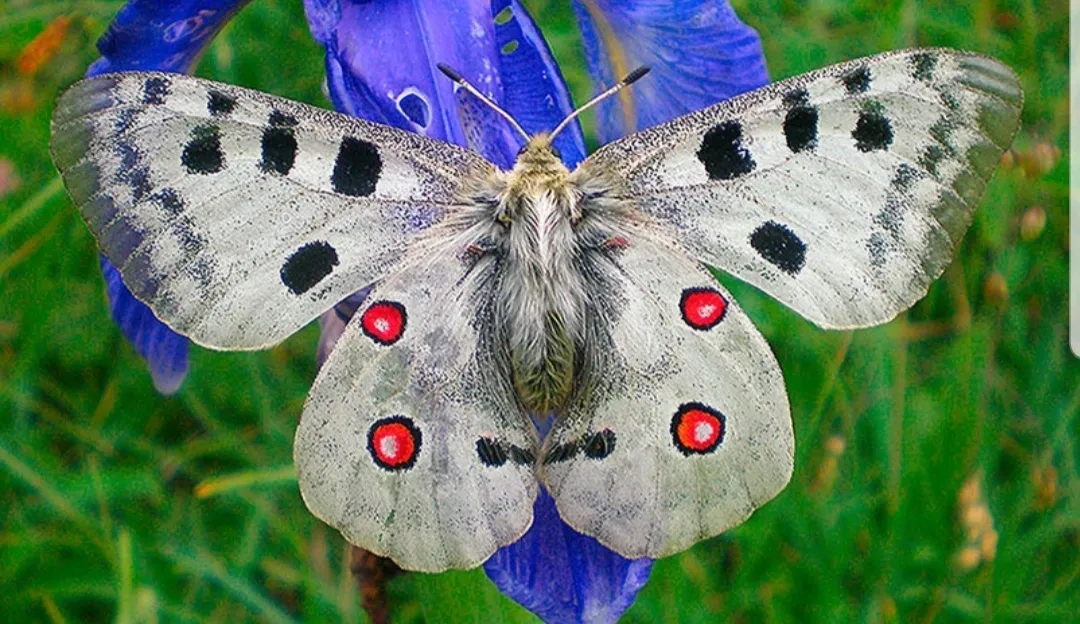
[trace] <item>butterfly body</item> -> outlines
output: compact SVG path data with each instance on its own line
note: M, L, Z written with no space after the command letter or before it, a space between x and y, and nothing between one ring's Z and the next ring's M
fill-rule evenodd
M918 300L949 262L988 181L1018 127L1022 97L1016 75L994 59L951 49L915 49L858 59L785 80L605 145L569 172L542 133L529 140L511 171L501 171L476 153L431 139L248 90L185 76L138 72L100 76L76 84L62 97L53 119L52 155L83 217L133 293L174 329L209 347L247 350L275 344L362 287L372 288L319 371L304 408L293 448L301 494L311 510L352 542L416 571L474 567L528 530L539 485L549 490L564 521L627 558L667 556L740 523L786 485L794 467L794 435L782 373L762 335L706 266L714 266L750 283L824 329L864 327L888 321ZM552 415L542 435L531 417Z

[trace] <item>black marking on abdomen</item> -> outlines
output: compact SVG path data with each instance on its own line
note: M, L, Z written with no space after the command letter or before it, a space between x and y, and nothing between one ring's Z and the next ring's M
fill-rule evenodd
M143 103L149 105L162 105L169 94L170 81L163 77L159 76L155 76L146 79L143 85Z
M382 162L377 148L373 143L351 137L344 137L340 146L331 180L335 191L350 196L368 196L374 192L382 171Z
M814 148L817 144L818 130L818 111L816 107L810 105L808 92L804 88L800 88L786 94L783 99L788 110L783 123L783 130L787 144L790 150L795 153Z
M856 95L864 93L869 90L871 83L871 74L869 69L866 65L862 65L847 72L839 78L849 95Z
M180 160L190 174L208 174L220 172L224 167L225 161L220 140L220 129L215 125L199 125L191 130L191 138L185 146Z
M315 241L299 248L287 259L280 271L280 276L283 283L293 294L300 295L309 290L329 275L340 262L336 250L328 243L324 241Z
M860 151L867 152L888 149L893 139L893 134L890 120L877 110L868 109L861 111L855 128L851 133L856 142L856 146Z
M790 275L795 275L801 271L805 263L806 244L793 232L786 226L773 221L767 221L753 231L749 239L751 245L763 259L771 263Z
M615 449L616 437L615 433L609 429L604 429L585 437L583 450L585 455L590 458L599 460L604 458L611 454Z
M756 166L747 149L742 146L743 127L737 120L729 120L712 127L704 136L697 157L703 164L710 179L732 179L750 173Z
M210 114L215 117L226 117L232 113L237 103L236 98L220 91L216 90L210 90L208 94L207 109Z
M297 123L296 118L275 110L270 114L268 127L264 129L261 142L262 158L259 167L263 172L287 175L294 165L298 149L294 128Z

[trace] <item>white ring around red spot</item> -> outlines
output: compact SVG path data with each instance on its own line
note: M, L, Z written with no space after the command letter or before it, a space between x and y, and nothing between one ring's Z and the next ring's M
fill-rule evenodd
M392 345L400 339L404 332L407 322L407 315L404 306L397 302L389 301L377 301L367 308L361 316L360 320L364 333L377 343L386 346Z
M688 288L683 291L680 302L680 311L684 321L691 327L698 330L708 330L713 328L724 318L728 305L726 298L715 289L704 287Z

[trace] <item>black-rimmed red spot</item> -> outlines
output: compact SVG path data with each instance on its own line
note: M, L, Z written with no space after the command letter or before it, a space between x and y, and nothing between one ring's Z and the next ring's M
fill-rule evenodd
M715 289L704 287L686 288L682 294L680 302L680 310L684 321L691 327L698 330L708 330L716 326L725 316L728 304L727 300Z
M726 418L721 412L699 402L683 403L676 412L672 420L671 427L673 442L677 449L685 455L698 454L706 454L715 450L723 440L726 427Z
M377 343L386 346L392 345L400 339L404 332L407 321L407 315L404 306L398 302L388 301L379 301L372 304L362 315L360 320L362 328L365 334Z
M394 416L378 420L370 427L368 435L368 449L375 463L384 469L392 471L408 469L414 465L420 451L422 438L421 432L409 418L402 416Z

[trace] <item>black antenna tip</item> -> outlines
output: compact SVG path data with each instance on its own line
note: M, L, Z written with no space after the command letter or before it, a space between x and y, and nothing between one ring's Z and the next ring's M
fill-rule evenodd
M649 72L651 68L647 66L641 66L634 70L621 81L624 86L628 86L643 77Z
M437 63L437 68L445 75L453 81L457 83L461 83L464 82L464 78L456 71L447 65L443 63Z

